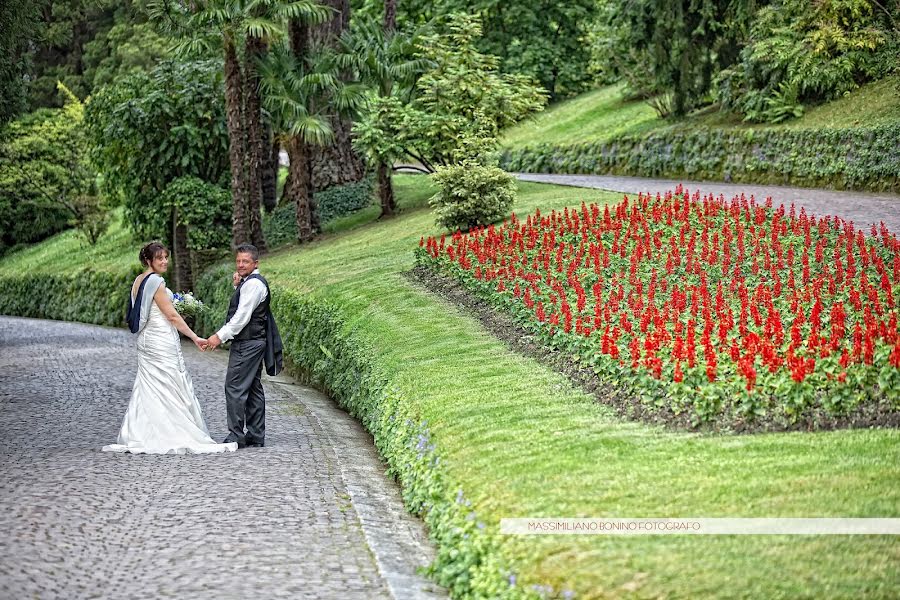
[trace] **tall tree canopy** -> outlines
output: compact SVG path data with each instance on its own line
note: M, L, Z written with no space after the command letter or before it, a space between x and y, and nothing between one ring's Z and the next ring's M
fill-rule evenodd
M503 72L527 75L535 79L549 92L552 101L583 91L591 86L589 32L598 10L597 0L573 0L566 2L547 0L435 0L398 0L396 4L397 23L402 28L413 25L421 25L436 18L436 28L441 31L441 20L452 14L461 13L479 18L483 26L483 34L476 43L478 50L499 57ZM375 18L381 14L384 0L359 0L357 4L361 18Z

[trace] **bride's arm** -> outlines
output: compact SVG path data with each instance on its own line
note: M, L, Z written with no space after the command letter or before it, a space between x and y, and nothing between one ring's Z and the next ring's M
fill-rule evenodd
M154 295L154 299L164 316L182 333L194 342L199 348L206 341L195 334L177 311L168 296L165 287L161 284Z

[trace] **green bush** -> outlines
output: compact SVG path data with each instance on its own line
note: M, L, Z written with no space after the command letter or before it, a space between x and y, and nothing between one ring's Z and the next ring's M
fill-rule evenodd
M335 186L314 194L317 213L322 226L331 221L367 207L372 203L374 185L372 176L368 176L361 181L340 186ZM263 229L265 238L270 248L275 248L297 240L295 209L293 205L287 204L278 207L263 218Z
M690 131L667 131L639 136L623 136L606 142L563 145L546 144L505 151L500 164L509 171L520 172L610 174L650 177L681 177L698 180L713 180L884 191L900 191L900 123L873 128L833 129L744 129L740 130L702 129Z
M112 326L123 326L131 281L140 271L136 260L133 271L99 271L88 268L69 274L27 273L9 277L0 277L0 314L91 323Z
M230 192L196 177L184 176L175 179L166 186L160 200L163 207L176 209L179 224L188 227L187 247L192 250L212 250L230 247L231 237L232 204Z
M499 168L486 166L468 160L462 164L439 168L433 176L434 180L440 186L440 191L431 198L430 203L437 215L437 224L453 231L459 230L466 231L480 225L488 225L506 218L515 199L516 187L515 177Z

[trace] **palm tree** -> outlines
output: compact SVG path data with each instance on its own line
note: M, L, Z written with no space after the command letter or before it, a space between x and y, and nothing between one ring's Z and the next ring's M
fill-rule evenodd
M335 112L348 113L362 105L365 89L358 84L346 83L341 80L336 62L330 52L321 52L314 55L308 52L304 32L292 30L292 47L284 43L273 46L266 57L259 64L264 104L271 116L273 127L280 137L290 157L289 178L292 182L286 198L295 205L298 241L310 241L319 229L313 198L312 165L312 149L316 146L323 146L335 139L331 119Z
M233 203L232 226L232 241L235 246L249 240L262 249L266 247L260 220L262 146L261 103L258 93L258 77L254 68L269 42L285 36L285 23L289 20L320 24L330 17L331 11L314 0L156 0L148 3L148 12L153 19L184 39L175 50L182 55L210 54L220 50L224 55L226 117L229 134L229 154ZM238 50L244 44L246 66L242 65Z
M386 99L396 96L403 102L408 103L413 93L415 81L430 65L428 61L415 56L419 31L407 36L396 31L396 9L393 4L385 2L385 18L383 26L375 21L364 21L355 25L353 31L344 34L341 38L342 53L337 57L341 68L353 71L361 81L367 84L379 99ZM393 215L396 210L391 178L393 160L397 157L378 148L365 147L366 152L376 166L381 212L382 217Z

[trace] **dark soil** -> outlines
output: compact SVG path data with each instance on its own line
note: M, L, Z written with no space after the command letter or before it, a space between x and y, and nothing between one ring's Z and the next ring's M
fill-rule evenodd
M533 358L567 376L572 382L591 395L599 402L614 409L621 417L682 431L730 434L788 431L808 431L856 428L900 428L900 410L883 403L865 403L849 414L838 416L826 414L822 408L811 408L792 423L783 416L769 416L751 422L726 407L722 414L713 421L697 426L692 423L690 413L677 414L668 407L657 408L649 406L631 395L601 381L592 370L580 365L569 355L547 346L533 336L511 317L474 295L456 280L423 266L418 266L404 275L410 280L478 318L484 327L515 352Z

